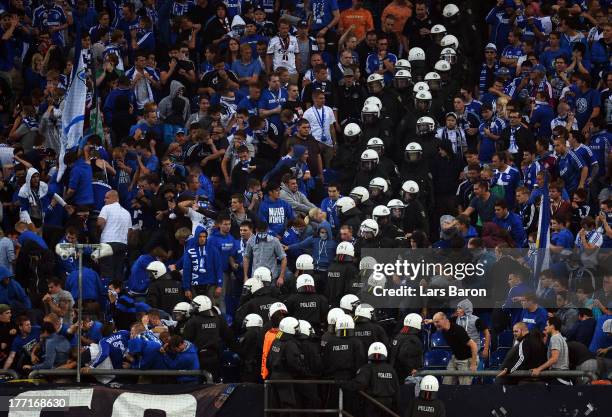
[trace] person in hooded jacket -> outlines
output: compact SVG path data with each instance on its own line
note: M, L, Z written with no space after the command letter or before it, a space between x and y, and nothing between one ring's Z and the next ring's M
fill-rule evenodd
M482 357L486 359L489 356L490 348L491 335L486 323L477 316L473 314L473 303L468 299L463 299L457 305L456 313L454 314L456 323L467 331L469 337L475 342ZM485 338L484 346L481 346L481 333L484 334Z
M348 391L363 391L367 394L386 407L397 412L399 400L398 396L400 385L399 380L394 368L387 360L387 349L385 345L379 342L375 342L370 345L368 349L368 362L358 369L356 377L341 386ZM365 402L364 415L371 417L379 417L388 416L387 412L374 403L368 401Z
M336 249L336 255L335 259L330 265L327 272L325 294L331 308L340 306L340 299L347 293L357 294L361 288L352 285L359 277L359 272L354 262L355 251L353 245L348 242L341 242Z
M235 351L240 357L240 373L242 382L262 383L260 369L264 335L262 326L263 322L262 317L256 314L248 314L243 324L246 331L239 337Z
M269 183L267 186L267 195L264 199L259 208L258 214L260 219L264 220L269 226L270 231L275 235L279 237L282 237L288 221L294 219L295 216L292 207L285 201L280 199L280 185L277 183Z
M196 295L208 295L220 297L223 285L223 269L219 262L220 258L216 248L207 243L208 233L203 226L197 226L194 235L195 236L186 242L183 258L183 271L182 288L187 299L191 299Z
M308 274L303 274L297 277L296 284L297 293L290 295L285 302L288 310L292 312L293 316L299 320L304 320L310 323L312 327L317 334L321 334L326 321L329 305L326 297L316 292L316 286L314 278Z
M52 199L48 191L48 186L45 182L41 181L39 172L34 168L30 167L27 172L26 176L26 180L19 190L18 196L20 211L20 220L29 223L33 223L37 227L41 227L46 213L54 208L50 206Z
M164 351L162 357L163 364L165 365L166 369L173 370L200 370L200 365L198 355L195 345L190 342L179 335L174 335L170 337L170 341L163 346ZM198 383L200 378L197 376L178 376L176 379L178 383Z
M182 126L186 123L190 115L190 101L185 97L183 95L185 91L185 86L180 82L176 80L173 80L170 85L170 94L161 100L158 105L159 117L163 122L173 114L173 101L178 98L185 104L182 110Z
M422 317L415 313L410 313L404 318L403 327L391 342L390 363L395 369L399 377L400 381L404 381L408 376L414 375L419 370L423 368L423 344L419 336L422 326Z
M310 248L310 249L314 262L315 269L319 275L327 271L335 253L337 244L333 237L331 226L327 221L321 223L317 233L318 237L310 236L300 242L287 247L288 250L303 249Z

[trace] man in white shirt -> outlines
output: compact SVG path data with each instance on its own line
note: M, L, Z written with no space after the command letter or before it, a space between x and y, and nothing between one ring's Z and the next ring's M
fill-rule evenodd
M336 145L336 134L334 126L336 121L334 113L332 109L325 105L325 95L321 90L316 90L312 92L313 106L307 109L304 113L303 118L309 122L311 127L311 135L319 142L324 145L321 151L323 155L325 166L329 168L333 153L334 148Z
M273 68L275 72L280 66L285 68L289 71L291 82L297 82L298 73L297 69L300 65L300 59L299 46L297 38L289 34L290 23L282 18L279 23L279 31L278 35L271 39L267 51L267 57L266 68L269 74Z
M128 233L132 225L130 213L119 204L119 196L116 190L111 190L105 194L105 205L101 210L97 220L98 227L101 232L100 242L109 244L113 250L113 256L100 259L100 270L102 278L125 280L124 270L127 251Z

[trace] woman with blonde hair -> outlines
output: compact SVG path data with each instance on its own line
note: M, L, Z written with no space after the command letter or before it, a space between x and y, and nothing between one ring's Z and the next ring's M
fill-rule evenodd
M25 76L24 95L29 96L34 89L39 89L41 92L45 90L46 83L46 79L43 62L44 59L41 53L33 53L31 61L31 65L25 69L24 78Z

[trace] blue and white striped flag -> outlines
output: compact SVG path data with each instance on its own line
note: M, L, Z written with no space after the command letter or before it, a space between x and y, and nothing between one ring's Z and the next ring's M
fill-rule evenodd
M61 136L60 141L61 147L59 159L59 166L57 179L60 180L65 170L64 157L66 152L78 146L83 136L86 107L87 93L87 87L86 83L87 77L87 71L83 52L79 48L75 53L75 57L78 57L78 63L76 63L71 81L66 94L61 123Z
M548 269L550 265L550 227L551 215L549 191L549 186L548 175L546 175L540 203L538 225L536 241L536 252L534 270L534 279L538 280L541 271Z

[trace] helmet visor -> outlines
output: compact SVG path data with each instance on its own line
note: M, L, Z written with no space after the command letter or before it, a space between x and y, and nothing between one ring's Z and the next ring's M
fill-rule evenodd
M377 122L378 118L376 114L374 113L363 113L362 111L362 119L365 124L373 124Z
M389 211L391 212L391 217L395 219L401 219L403 216L403 208L393 208Z
M368 91L373 94L375 94L381 92L383 89L383 83L380 81L371 81L373 82L368 82L367 85Z
M399 77L401 78L394 78L393 83L395 88L403 90L409 88L411 85L411 81L409 78L403 77Z

